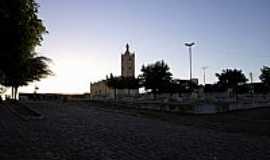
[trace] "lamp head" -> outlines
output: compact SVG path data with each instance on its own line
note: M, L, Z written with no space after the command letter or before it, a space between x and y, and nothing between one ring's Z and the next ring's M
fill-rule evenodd
M191 43L185 43L185 46L190 47L196 44L193 42Z

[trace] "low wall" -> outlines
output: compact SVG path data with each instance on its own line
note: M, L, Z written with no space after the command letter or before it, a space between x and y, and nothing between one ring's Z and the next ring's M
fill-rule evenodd
M92 101L90 102L97 103L107 105L112 105L120 107L130 108L137 109L141 109L158 111L173 112L183 113L202 114L208 114L224 112L232 111L237 110L243 110L256 108L265 107L270 107L270 103L265 103L261 104L257 103L247 104L243 103L227 102L217 102L213 103L207 102L182 103L178 103L166 102L167 103L156 102L152 101L152 102L123 102L117 101L119 102L111 101Z

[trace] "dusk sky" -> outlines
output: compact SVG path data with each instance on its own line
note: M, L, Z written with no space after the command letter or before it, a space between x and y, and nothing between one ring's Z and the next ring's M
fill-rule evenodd
M23 88L19 91L26 92L33 92L35 84L40 88L38 92L69 93L80 93L89 92L90 81L94 82L103 79L110 73L120 75L121 54L125 49L125 44L129 43L132 51L136 53L136 75L140 74L140 69L143 64L148 64L162 59L167 62L175 78L189 79L189 66L188 51L184 44L186 42L195 42L196 44L193 48L193 66L194 70L193 77L199 78L199 83L203 82L203 66L209 67L206 71L207 84L216 82L215 73L227 68L241 68L248 78L251 71L258 82L258 76L263 65L270 65L270 0L264 0L39 0L40 8L39 14L50 33L44 37L43 45L36 50L42 55L49 57L53 60L51 68L56 75Z

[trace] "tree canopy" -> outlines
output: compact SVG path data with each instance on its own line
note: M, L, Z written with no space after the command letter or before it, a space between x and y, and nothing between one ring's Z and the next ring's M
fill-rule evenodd
M216 73L216 75L219 81L218 80L218 85L220 85L222 87L227 88L225 89L232 88L236 93L237 86L241 84L244 84L247 80L247 79L244 74L243 74L241 70L233 69L225 69L221 71L223 72L221 73Z
M107 76L106 78L108 86L112 88L119 89L138 89L140 87L139 80L138 78L132 77L115 76L114 77L111 73L109 77Z
M270 67L266 66L262 66L264 67L261 69L261 75L259 77L262 82L266 85L270 87Z
M270 67L266 66L263 66L262 70L261 68L261 73L259 77L263 84L263 89L262 89L264 93L265 93L269 92L270 88Z
M47 32L42 20L38 18L38 4L33 0L0 0L0 22L1 26L0 35L1 33L0 42L1 43L0 50L0 70L4 75L4 80L0 82L5 86L10 87L17 92L18 86L26 85L30 82L44 78L51 73L47 64L49 59L45 57L39 56L35 53L35 49L37 45L41 45L43 38L43 34Z
M170 70L169 66L162 60L163 61L158 61L153 64L150 64L146 66L144 64L141 69L142 74L139 76L142 82L142 86L145 87L146 90L150 89L152 93L156 94L158 93L162 93L167 91L169 86L170 86L170 82L172 79L172 73L168 70Z
M140 80L138 78L132 77L115 76L112 75L114 74L110 74L110 76L106 76L106 81L108 86L114 89L114 95L115 99L117 95L116 93L116 89L127 89L128 91L128 95L130 93L129 91L132 89L139 89L140 85Z

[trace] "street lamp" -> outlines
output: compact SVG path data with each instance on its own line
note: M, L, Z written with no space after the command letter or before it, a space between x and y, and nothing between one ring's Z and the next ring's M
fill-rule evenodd
M208 70L208 66L204 66L202 67L203 73L203 80L205 86L206 84L206 76L205 72L207 68Z
M196 44L193 42L191 43L185 43L185 46L187 46L189 50L189 54L190 66L190 81L192 81L192 46Z

